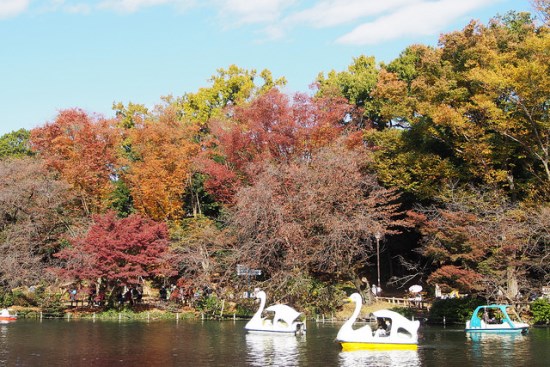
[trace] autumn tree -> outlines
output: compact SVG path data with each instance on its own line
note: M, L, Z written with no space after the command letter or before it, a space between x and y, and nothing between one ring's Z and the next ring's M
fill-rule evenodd
M140 285L144 280L162 276L167 277L175 275L165 257L168 253L168 245L169 241L166 225L143 217L139 215L132 215L126 218L119 219L114 212L109 212L103 215L95 215L92 223L86 235L81 237L74 237L69 239L70 246L64 248L55 255L62 261L61 268L51 269L56 273L72 281L96 285L102 293L112 300L123 287Z
M106 199L112 189L112 179L115 174L116 161L115 148L117 143L118 135L110 128L110 122L100 117L90 116L82 110L78 109L62 110L55 120L31 131L31 144L33 151L37 152L45 161L49 167L59 172L64 179L71 184L80 197L84 209L89 213L95 213L101 211L106 205Z
M548 0L531 0L531 3L536 12L538 13L542 21L547 25L549 24L550 20L550 1Z
M230 224L236 235L237 253L237 262L263 270L270 279L269 286L280 292L297 295L310 293L308 288L295 289L302 279L310 277L325 279L327 283L342 281L353 281L360 288L362 272L373 254L374 233L390 234L399 233L401 227L407 225L399 206L397 192L383 188L377 183L376 176L368 172L364 164L365 156L359 151L350 151L337 144L320 150L310 161L299 158L294 159L288 164L272 164L259 175L252 186L241 189L238 194L236 204L232 212Z
M324 73L320 73L316 79L317 87L317 95L325 97L333 96L340 96L345 98L349 103L348 115L349 119L348 122L356 125L361 128L373 126L377 126L381 129L385 126L383 122L379 117L379 113L376 99L373 98L371 94L377 82L379 70L374 57L370 57L362 55L353 59L353 63L349 65L347 71L337 72L334 70L330 71L325 78Z
M383 116L400 122L407 130L403 132L406 154L415 153L420 157L429 155L454 166L449 180L505 188L512 197L547 196L548 178L548 117L546 112L548 64L544 50L548 35L547 28L537 28L527 13L510 13L503 17L497 17L487 26L473 21L461 31L442 35L438 49L416 46L410 48L395 61L385 66L373 95L380 103ZM395 170L395 178L399 178L402 170ZM393 170L385 168L389 174Z
M223 272L225 261L229 247L222 231L213 220L203 216L197 216L192 218L187 218L179 223L174 223L174 227L170 230L171 238L171 243L170 247L173 255L174 266L178 271L179 276L183 279L183 282L188 288L209 286L220 282L219 274Z
M37 285L44 281L50 280L43 270L52 264L52 254L57 251L60 239L67 234L78 233L78 229L82 220L82 213L77 210L76 199L70 188L69 184L55 178L55 174L45 169L42 161L34 158L17 159L0 161L0 247L3 255L0 259L0 287L10 290L20 286Z
M186 188L190 186L191 176L191 161L198 151L199 146L193 139L197 130L195 125L179 121L173 109L169 106L158 112L158 115L148 118L141 123L126 131L127 137L126 141L131 153L123 156L119 178L127 184L132 199L132 203L136 210L145 215L157 220L178 219L185 215L183 199Z
M344 98L313 98L303 94L296 94L291 98L274 88L260 96L248 104L235 107L233 116L227 119L212 121L211 128L215 141L207 154L213 163L203 164L204 172L208 177L205 185L216 197L223 197L224 202L230 202L238 186L238 178L242 182L252 181L258 167L255 163L265 161L288 162L295 157L309 157L319 148L331 143L342 134L342 123L348 106ZM213 180L217 180L220 185L215 185Z
M420 210L421 232L423 236L421 253L433 261L434 270L429 277L429 282L458 289L465 293L476 292L494 300L500 293L510 301L515 300L521 289L530 289L528 277L536 273L543 278L548 277L548 266L542 264L540 260L548 257L548 225L540 222L548 219L548 208L523 208L505 200L504 196L489 192L483 194L479 192L456 191L453 200L440 207L434 206Z

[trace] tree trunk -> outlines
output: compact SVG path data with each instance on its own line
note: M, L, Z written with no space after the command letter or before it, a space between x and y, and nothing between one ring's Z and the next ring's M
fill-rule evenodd
M507 287L506 294L507 298L511 299L515 299L519 291L518 282L516 274L515 269L512 265L507 268L506 274L507 278Z
M369 292L370 288L368 280L365 278L359 279L361 278L356 277L354 280L354 284L359 293L360 293L366 304L371 304L374 302L374 298L370 291Z

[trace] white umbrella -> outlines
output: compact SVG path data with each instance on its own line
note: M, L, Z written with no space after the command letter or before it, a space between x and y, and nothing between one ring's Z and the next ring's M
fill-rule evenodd
M421 292L423 288L422 287L421 285L411 285L413 286L409 287L409 291L412 293L417 293Z

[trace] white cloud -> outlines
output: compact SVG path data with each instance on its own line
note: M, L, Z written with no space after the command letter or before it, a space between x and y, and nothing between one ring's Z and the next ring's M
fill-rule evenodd
M325 0L318 2L315 6L288 16L285 22L292 24L301 24L306 23L312 26L321 28L334 26L349 23L365 17L375 16L405 6L415 5L423 0L387 0L383 1L377 0Z
M353 29L335 41L342 44L356 45L375 44L402 37L429 35L436 35L444 31L445 27L474 10L502 0L43 0L44 5L41 10L50 12L61 11L68 13L91 13L98 10L110 10L125 13L133 13L147 8L169 6L181 11L194 7L200 7L211 14L217 14L222 26L256 25L256 32L261 33L269 39L282 39L294 29L302 27L313 28ZM17 15L29 8L32 0L0 0L0 19Z
M132 13L141 10L142 8L153 7L163 5L173 5L179 9L185 9L193 5L196 2L193 0L104 0L100 2L98 7L102 9L110 9L115 10L121 12L125 12Z
M29 7L30 0L0 0L0 19L12 17L17 15L25 11Z
M495 2L495 0L440 0L436 1L425 1L419 2L415 1L410 5L401 8L390 14L384 15L370 22L365 23L357 27L337 40L338 43L354 45L376 44L403 37L432 35L441 33L447 25L460 18L471 11L489 4Z
M277 22L281 17L284 11L296 3L296 0L214 0L214 3L219 10L220 17L233 24L246 24L269 23Z
M91 13L93 9L92 8L89 4L85 4L81 3L80 4L68 5L63 8L65 12L73 14L87 14Z

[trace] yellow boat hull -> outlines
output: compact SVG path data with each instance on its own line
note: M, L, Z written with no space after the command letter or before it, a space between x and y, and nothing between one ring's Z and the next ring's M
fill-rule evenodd
M343 351L368 350L417 350L417 344L395 343L384 343L362 342L340 342Z

